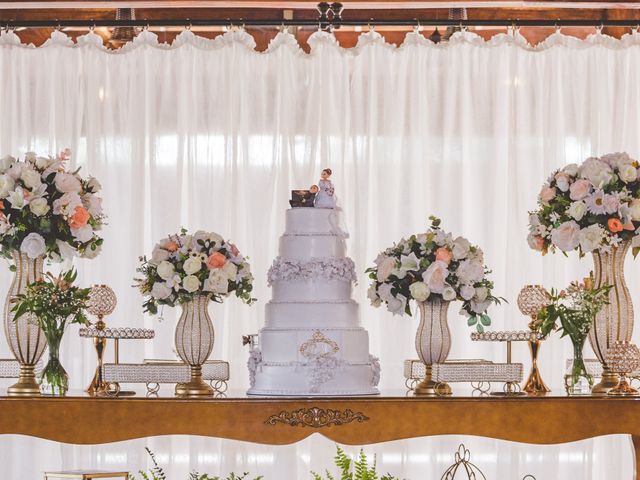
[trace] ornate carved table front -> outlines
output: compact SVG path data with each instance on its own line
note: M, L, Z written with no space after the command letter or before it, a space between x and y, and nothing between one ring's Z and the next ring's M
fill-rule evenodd
M632 436L635 452L637 478L640 478L640 398L572 397L549 394L545 396L504 398L459 396L444 398L406 397L404 392L384 392L381 396L341 398L249 398L232 392L225 398L187 400L171 397L147 398L143 396L122 398L97 398L82 394L58 398L8 398L3 390L0 394L0 434L23 434L61 442L80 444L97 444L159 435L186 434L209 436L268 444L285 444L297 442L317 431L339 443L360 445L414 437L451 434L470 435L536 444L558 444L612 434L628 434Z

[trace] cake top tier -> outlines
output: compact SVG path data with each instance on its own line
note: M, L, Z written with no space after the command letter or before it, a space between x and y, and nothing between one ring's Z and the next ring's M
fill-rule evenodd
M336 209L312 208L293 208L286 211L286 224L285 235L328 235L347 236L340 226L341 223L340 210Z

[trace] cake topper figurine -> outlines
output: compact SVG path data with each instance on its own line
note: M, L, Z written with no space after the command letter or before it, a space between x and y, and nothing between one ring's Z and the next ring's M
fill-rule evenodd
M331 209L335 208L335 204L334 187L330 179L333 170L327 168L321 171L321 178L318 184L319 192L316 194L314 206L317 208L327 208Z

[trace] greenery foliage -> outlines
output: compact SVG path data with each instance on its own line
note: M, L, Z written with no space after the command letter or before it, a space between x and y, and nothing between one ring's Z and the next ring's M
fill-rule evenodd
M376 470L376 463L374 457L373 464L369 467L369 462L363 450L361 450L358 457L354 461L337 445L337 452L334 458L335 466L339 468L339 473L335 476L331 474L328 470L325 471L326 477L314 472L312 474L314 480L399 480L398 478L387 474L379 477Z

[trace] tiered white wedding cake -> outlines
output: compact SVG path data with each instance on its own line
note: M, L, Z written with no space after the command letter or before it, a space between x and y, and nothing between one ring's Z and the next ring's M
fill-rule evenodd
M380 371L378 359L369 354L368 332L359 325L359 305L351 298L352 284L356 279L353 260L345 256L345 235L339 227L340 210L328 208L291 208L286 213L286 232L280 239L279 254L268 273L269 284L273 289L273 298L266 306L264 328L260 331L258 345L252 349L249 364L251 383L249 394L266 395L357 395L376 394Z

